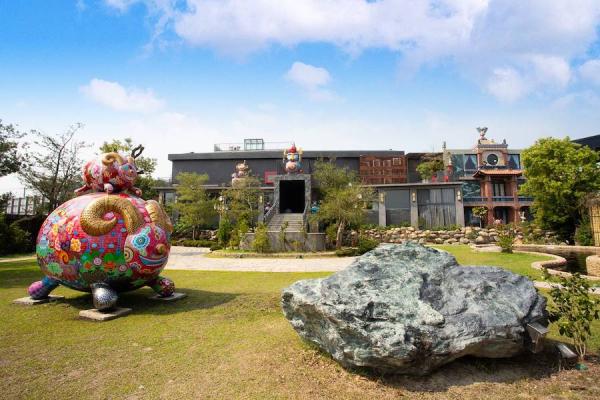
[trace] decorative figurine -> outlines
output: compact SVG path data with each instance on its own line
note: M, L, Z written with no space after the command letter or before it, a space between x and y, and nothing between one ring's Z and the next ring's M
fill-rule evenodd
M302 167L301 163L302 159L302 149L297 149L294 143L290 148L284 151L284 156L285 170L287 174L302 173Z
M238 182L250 176L250 169L245 159L243 162L236 165L236 172L232 173L232 186L236 186Z
M126 158L117 153L109 153L101 155L102 165L92 161L87 163L83 169L83 174L86 185L76 193L91 189L96 192L75 197L56 208L43 223L37 237L36 253L44 278L30 285L28 293L35 300L44 299L60 284L76 290L92 292L94 305L99 310L109 310L116 305L119 292L132 290L148 285L161 297L170 297L174 291L173 281L159 275L169 259L171 226L170 219L155 200L146 201L125 191L141 192L133 186L138 173L134 161L143 149L140 145Z
M142 191L134 186L137 175L144 173L135 166L135 160L145 149L140 145L132 150L131 155L124 157L117 152L103 153L99 159L89 160L83 168L83 178L85 185L75 191L76 195L81 195L89 191L113 193L113 192L130 191L137 196L141 196Z

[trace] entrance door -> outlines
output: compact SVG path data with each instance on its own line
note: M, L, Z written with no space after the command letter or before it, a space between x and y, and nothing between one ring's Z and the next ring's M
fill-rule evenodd
M281 180L279 183L279 203L280 213L303 213L305 208L305 184L304 180Z

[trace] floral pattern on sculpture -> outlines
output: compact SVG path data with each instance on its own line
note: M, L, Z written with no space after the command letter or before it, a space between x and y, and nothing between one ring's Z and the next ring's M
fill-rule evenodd
M89 163L84 168L84 178L89 184L92 177L109 179L110 190L102 191L109 186L97 185L86 185L83 189L100 191L83 195L67 201L52 212L43 223L37 236L36 253L41 270L45 275L44 279L31 285L28 291L33 298L44 298L60 284L76 290L94 292L100 284L105 295L109 291L111 299L106 307L115 305L118 292L133 290L143 286L150 286L162 296L170 295L173 289L172 282L160 275L168 260L172 227L170 220L155 200L146 201L124 191L131 189L137 175L134 166L123 164L124 157L112 152L101 157L105 166L117 162L120 169L116 177L113 170ZM99 300L94 296L94 305Z

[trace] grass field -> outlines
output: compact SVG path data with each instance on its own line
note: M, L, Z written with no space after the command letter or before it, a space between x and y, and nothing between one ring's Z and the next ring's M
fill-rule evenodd
M89 294L59 288L54 293L66 296L66 302L30 307L12 305L11 300L24 296L29 283L40 278L39 268L30 260L0 263L0 374L3 383L2 399L56 399L77 398L108 399L290 398L303 399L332 398L389 398L458 399L536 397L565 395L570 398L599 398L600 389L597 379L600 369L597 362L591 362L589 372L569 371L557 373L555 359L548 353L524 356L508 360L482 360L469 358L452 363L427 378L380 376L346 371L326 356L300 340L281 313L279 305L280 289L299 279L327 276L327 273L286 273L171 271L165 273L190 297L174 303L153 303L145 299L152 291L145 289L121 295L120 305L133 308L133 313L127 317L103 323L88 322L77 319L79 310L92 307ZM469 263L503 264L508 268L520 269L528 260L520 255L478 254L482 259L470 258ZM462 263L467 255L461 248L449 248ZM593 350L598 351L600 326L595 324Z
M507 254L491 252L478 252L465 245L436 245L435 248L447 251L453 254L461 265L485 265L500 266L518 274L526 276L533 280L542 280L542 272L531 267L531 264L535 261L550 260L554 258L548 256L544 256L522 253L517 253Z

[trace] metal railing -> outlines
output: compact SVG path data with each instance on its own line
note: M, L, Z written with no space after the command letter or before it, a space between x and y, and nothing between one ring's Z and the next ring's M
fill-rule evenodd
M223 152L246 151L254 151L277 150L283 150L289 148L293 142L238 142L236 143L218 143L213 145L214 152Z
M279 208L279 203L278 199L276 200L275 200L271 207L264 216L263 223L267 226L273 217L277 212L276 210Z
M464 196L464 203L473 203L486 202L490 200L490 197L478 196ZM492 196L491 198L492 202L513 202L516 198L513 196ZM522 196L518 196L518 201L521 202L533 201L533 197Z
M495 202L514 202L515 199L514 196L492 196L492 201Z
M8 215L17 215L28 216L33 215L39 212L48 202L46 199L41 196L30 196L26 197L22 197L18 198L12 197L7 200L5 212Z

